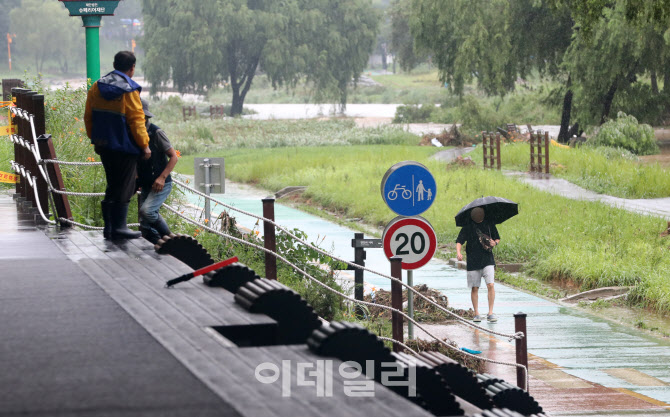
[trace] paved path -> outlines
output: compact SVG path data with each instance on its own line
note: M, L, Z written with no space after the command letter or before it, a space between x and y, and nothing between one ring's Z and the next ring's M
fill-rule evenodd
M651 199L626 199L598 193L588 190L563 179L557 178L549 174L532 174L527 172L509 171L504 171L504 174L513 177L538 189L562 196L568 198L578 200L599 201L612 206L639 213L661 217L670 221L670 197ZM435 153L432 158L446 163L450 162L460 155L471 152L475 148L452 148Z
M570 307L534 296L503 285L497 285L496 309L501 319L496 325L483 324L500 332L513 333L513 313L524 310L528 315L529 349L531 356L531 392L552 415L632 412L637 416L668 412L670 400L670 344ZM274 214L278 223L288 228L298 227L309 235L311 241L324 239L323 247L346 259L354 257L351 242L354 231L277 203ZM414 283L427 285L442 292L449 297L450 305L457 308L470 308L470 294L465 285L465 272L453 268L444 262L434 260L414 273ZM459 326L438 326L430 326L430 331L447 336L461 346L481 350L482 356L514 363L514 348L507 340ZM248 186L231 187L227 186L227 194L215 196L238 208L258 214L262 213L261 199L268 192L259 192ZM366 266L374 270L389 272L388 261L380 249L366 250ZM507 366L496 366L489 371L516 384L515 368ZM390 289L389 281L366 272L364 281L378 288ZM257 220L233 213L239 223L251 228ZM448 149L443 155L456 152ZM486 296L481 293L481 303ZM198 205L198 198L191 201Z
M546 176L534 175L522 172L505 172L505 174L516 178L538 189L569 198L577 200L599 201L612 206L643 214L658 216L666 219L670 221L670 197L665 198L647 199L626 199L597 193L578 186L565 180L554 177L550 175Z

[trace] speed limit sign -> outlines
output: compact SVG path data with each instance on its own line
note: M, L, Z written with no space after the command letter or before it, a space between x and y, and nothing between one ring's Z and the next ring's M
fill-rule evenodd
M394 256L398 256L402 258L402 269L409 270L420 268L430 261L436 251L437 241L435 231L427 220L419 216L409 217L403 217L401 216L394 219L387 225L382 238L384 252L388 259Z

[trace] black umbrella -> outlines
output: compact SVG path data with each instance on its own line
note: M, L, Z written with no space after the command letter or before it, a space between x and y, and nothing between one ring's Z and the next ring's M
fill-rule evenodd
M492 196L487 196L475 200L462 208L455 217L456 224L459 228L465 226L470 219L470 211L476 207L482 207L485 211L485 219L494 223L495 224L499 224L518 214L518 204L504 198Z

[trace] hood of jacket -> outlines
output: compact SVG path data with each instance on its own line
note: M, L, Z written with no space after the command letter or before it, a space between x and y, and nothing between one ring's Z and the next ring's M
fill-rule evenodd
M118 98L124 94L129 92L136 91L141 92L142 87L125 74L119 71L115 70L98 79L98 88L102 97L106 100L113 100Z

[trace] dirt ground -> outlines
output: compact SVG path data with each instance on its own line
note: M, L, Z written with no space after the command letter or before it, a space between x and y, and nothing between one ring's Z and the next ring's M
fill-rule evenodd
M658 163L660 165L666 168L670 168L670 142L663 142L665 143L659 144L661 153L657 155L653 155L643 156L639 158L643 163L648 164Z

